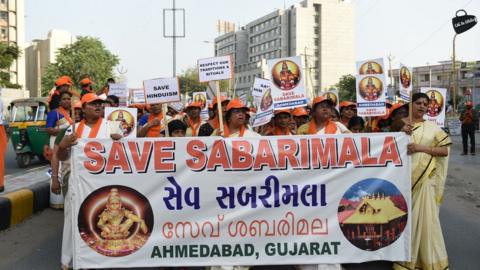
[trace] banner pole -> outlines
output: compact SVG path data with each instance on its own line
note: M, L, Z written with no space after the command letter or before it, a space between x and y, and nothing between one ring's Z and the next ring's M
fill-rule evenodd
M412 91L410 91L409 94L409 121L411 125L412 123L412 115L413 109L412 106L413 108L412 104L413 106L412 98Z
M165 103L163 104L162 105L162 109L163 119L165 131L165 135L166 137L170 137L169 134L168 126L167 115L167 104Z
M216 91L217 105L219 121L220 129L222 135L222 137L224 133L223 118L221 101L220 92L220 81L216 81Z

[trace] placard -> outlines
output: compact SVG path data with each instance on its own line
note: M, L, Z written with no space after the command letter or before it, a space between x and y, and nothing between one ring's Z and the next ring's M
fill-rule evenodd
M275 110L290 109L298 107L302 107L307 105L307 97L304 85L304 80L305 74L303 74L302 63L301 59L298 55L294 57L284 58L267 60L267 64L268 66L270 79L272 83L272 94Z
M133 104L145 104L145 92L143 88L139 88L137 89L130 89L130 103Z
M202 120L208 120L209 116L208 110L207 93L205 92L196 92L192 93L192 101L195 102L200 102L202 105L201 109L200 116Z
M107 121L107 136L111 136L113 130L118 130L118 126L122 130L123 134L122 134L124 138L137 138L137 108L109 107L105 107L105 118Z
M361 61L357 62L356 88L357 110L357 114L362 117L378 116L382 116L386 114L386 94L387 88L384 70L383 59L379 58L380 59Z
M401 64L400 66L399 75L399 89L400 97L404 100L409 101L410 99L410 94L413 88L413 78L412 74L413 74L412 69Z
M144 87L146 103L148 104L165 103L180 101L180 92L179 81L177 77L171 78L163 78L147 80L143 81Z
M230 55L224 56L208 58L200 59L198 61L198 74L200 82L206 82L224 80L228 80L233 78L232 60Z
M109 84L109 88L108 95L114 95L118 97L119 99L119 106L122 107L127 107L128 89L126 84Z
M423 119L435 122L439 127L445 127L446 95L447 89L443 88L439 88L421 87L421 92L426 94L430 100L427 107L427 111L425 115Z
M252 92L252 96L254 97L254 103L256 107L256 112L255 117L252 124L252 127L256 127L264 125L270 122L270 121L273 116L274 107L273 103L271 81L259 78L255 78L254 84Z

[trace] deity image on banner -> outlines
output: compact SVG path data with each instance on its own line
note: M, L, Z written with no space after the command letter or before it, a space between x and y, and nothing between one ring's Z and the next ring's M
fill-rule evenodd
M153 228L153 213L150 204L146 198L137 191L128 187L116 185L117 186L106 186L94 191L85 199L81 205L78 218L78 228L81 237L88 246L100 254L110 257L119 257L128 255L140 249L147 241Z
M369 61L361 65L359 70L358 73L359 75L378 74L383 74L383 70L382 66L378 63L373 61Z
M193 102L200 102L202 104L201 109L202 110L204 110L206 105L207 105L207 100L205 95L203 94L205 93L194 93L193 96Z
M439 115L442 111L444 100L444 99L441 93L435 90L430 90L426 92L426 94L430 99L430 100L427 107L427 115L430 117L435 117Z
M109 114L107 118L108 121L112 121L117 122L119 123L123 132L123 136L126 137L133 131L135 126L135 122L134 118L131 113L125 110L115 110L115 111Z
M378 99L382 95L383 91L383 85L382 81L375 77L371 76L368 76L364 78L359 82L359 91L362 98L367 101L374 101Z
M400 77L401 83L404 89L405 88L409 88L411 84L411 74L407 67L402 67L400 70Z
M299 83L301 79L301 70L299 66L295 62L288 60L281 60L274 65L272 69L272 81L279 89L284 90L291 90L295 88Z
M408 208L406 200L398 188L390 182L382 179L369 178L358 182L348 189L340 201L337 214L341 230L346 238L355 246L360 249L368 251L374 251L389 246L400 237L407 225L408 217Z
M260 107L262 111L267 111L273 104L273 99L271 94L271 90L270 88L266 90L261 100Z
M335 106L338 106L338 100L336 95L335 94L335 93L330 92L326 92L321 95L328 99L329 99L333 102Z

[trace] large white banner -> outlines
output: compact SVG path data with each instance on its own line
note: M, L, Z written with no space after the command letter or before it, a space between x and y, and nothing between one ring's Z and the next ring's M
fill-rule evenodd
M421 92L426 94L430 98L429 103L427 107L427 111L424 117L425 120L433 121L440 127L445 127L445 119L446 97L447 89L443 88L439 88L421 87Z
M272 85L272 94L275 110L288 109L306 106L307 104L307 97L304 85L304 77L306 76L303 72L301 59L298 55L294 57L284 58L267 60L267 64L269 69L269 74Z
M217 137L187 138L148 138L114 141L106 139L83 139L73 148L71 188L73 199L74 268L158 267L165 266L310 264L325 263L356 263L375 260L408 261L410 257L410 200L411 176L410 159L406 153L409 137L402 133L376 133L321 136L291 136L224 139Z
M357 62L356 88L357 106L357 114L362 117L375 116L381 116L386 115L386 91L387 87L385 78L383 58L378 59L362 61Z

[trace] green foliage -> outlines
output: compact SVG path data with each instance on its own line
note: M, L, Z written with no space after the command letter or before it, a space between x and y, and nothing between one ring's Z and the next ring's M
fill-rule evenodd
M58 49L57 54L56 63L52 63L47 66L45 74L42 79L42 95L46 95L54 85L56 79L63 75L70 76L75 84L87 76L94 82L93 88L97 90L101 89L108 78L114 77L113 69L119 62L119 58L110 52L99 39L91 37L77 37L77 41L71 45L64 48Z
M7 69L11 66L16 59L22 54L19 49L15 44L9 45L6 43L0 43L0 87L15 88L20 88L23 86L16 84L12 84L10 81L10 74Z
M339 92L340 100L343 101L347 100L354 101L356 100L356 80L354 76L350 74L341 77L339 81L336 86L338 88Z

